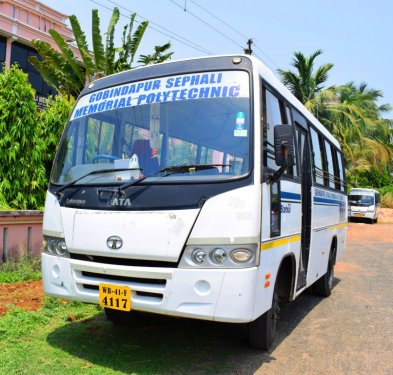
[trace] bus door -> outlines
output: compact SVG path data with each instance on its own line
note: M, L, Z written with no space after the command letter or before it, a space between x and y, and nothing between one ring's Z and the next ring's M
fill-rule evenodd
M294 111L295 128L298 151L299 170L301 181L302 210L301 233L301 251L298 272L297 290L303 288L306 284L307 271L310 251L311 227L311 209L312 205L311 194L312 176L311 172L310 151L310 145L307 128L307 122L302 116Z

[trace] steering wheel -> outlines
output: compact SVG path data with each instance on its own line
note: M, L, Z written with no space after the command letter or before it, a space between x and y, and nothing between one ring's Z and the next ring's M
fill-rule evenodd
M100 154L93 157L93 163L97 163L97 160L102 159L107 159L112 161L117 160L117 157L112 155L102 154Z

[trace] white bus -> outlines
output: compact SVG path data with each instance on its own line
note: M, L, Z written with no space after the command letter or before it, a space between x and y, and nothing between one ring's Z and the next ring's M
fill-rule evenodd
M348 216L349 220L356 219L364 219L368 221L372 224L378 222L378 216L380 208L380 195L378 191L373 189L361 188L355 188L351 190L348 196L348 201L349 206L348 211Z
M223 322L248 323L250 345L265 350L272 346L280 305L295 298L311 285L318 294L329 296L333 288L333 266L344 250L347 218L347 202L343 159L338 142L302 105L258 59L245 55L210 57L165 63L124 72L95 81L83 90L73 110L61 140L51 175L46 201L43 230L47 245L41 257L45 294L102 305L108 318L115 324L126 323L134 311L139 311Z

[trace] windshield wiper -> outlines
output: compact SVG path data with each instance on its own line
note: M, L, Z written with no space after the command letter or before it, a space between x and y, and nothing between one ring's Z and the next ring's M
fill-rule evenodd
M124 171L143 170L140 168L123 168L119 169L103 169L92 171L78 178L77 179L66 184L57 189L55 193L60 199L62 198L62 194L60 194L60 192L74 185L81 180L89 176L103 173L107 173L120 171Z
M164 168L158 172L165 173L165 176L168 175L176 173L184 173L186 172L193 173L200 170L204 170L213 169L217 167L230 167L233 165L229 164L185 164L181 165L169 166L165 168Z
M124 195L124 190L131 186L135 185L140 183L146 179L154 176L160 173L164 173L164 177L176 173L186 173L184 172L194 173L195 171L212 169L216 167L231 167L231 164L183 164L181 165L167 166L146 176L141 179L131 181L119 186L117 190L119 195Z

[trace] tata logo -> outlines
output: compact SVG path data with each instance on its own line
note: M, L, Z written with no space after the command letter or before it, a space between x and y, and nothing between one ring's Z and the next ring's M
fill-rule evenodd
M123 240L118 236L112 236L107 239L107 244L108 248L113 249L111 250L116 250L121 248L123 244Z
M110 201L110 205L113 206L130 207L131 207L131 200L128 198L120 197L122 198L115 197Z

